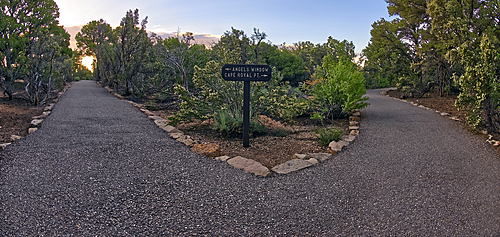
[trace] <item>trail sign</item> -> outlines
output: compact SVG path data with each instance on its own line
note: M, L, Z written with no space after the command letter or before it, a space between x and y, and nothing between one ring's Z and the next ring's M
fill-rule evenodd
M271 77L272 71L269 65L257 65L235 64L227 64L222 67L222 76L224 80L231 81L269 81Z
M227 64L222 67L222 78L228 81L244 81L243 114L243 147L250 147L249 143L250 111L250 81L270 81L272 74L272 70L269 65L257 65L235 64Z

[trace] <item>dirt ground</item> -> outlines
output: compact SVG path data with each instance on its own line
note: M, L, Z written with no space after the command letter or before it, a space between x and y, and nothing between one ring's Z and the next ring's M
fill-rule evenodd
M241 135L234 137L228 137L212 129L212 123L209 121L180 124L176 127L197 141L214 143L221 146L222 155L226 155L231 157L240 156L258 161L268 168L271 168L292 159L292 156L297 153L301 154L312 153L326 153L331 152L327 147L323 147L318 143L318 139L314 130L321 125L318 121L309 119L309 115L297 118L294 126L287 126L261 115L261 119L269 131L267 135L258 135L250 137L250 148L244 148ZM330 124L325 125L328 127L341 127L347 135L349 124L348 119L339 119ZM166 118L172 115L174 110L151 111L159 116Z
M35 107L28 99L27 95L24 89L25 82L21 80L15 82L13 88L14 91L12 100L9 100L8 96L0 90L0 144L12 142L11 136L14 135L24 137L28 135L28 130L33 117L42 115L44 109L49 103L53 103L57 98L59 91L55 90L51 91L50 97L46 101L46 103ZM68 83L62 86L64 90L68 88L73 83Z
M459 118L461 122L465 123L466 113L464 110L460 111L455 107L455 103L457 99L457 95L449 95L441 97L436 93L430 93L420 98L405 98L405 100L419 104L429 108L450 114L450 116ZM398 91L394 90L390 90L387 94L391 97L400 98L402 99L402 93Z
M0 143L6 143L11 142L11 135L16 135L24 137L28 134L28 129L33 116L37 116L43 113L43 106L36 107L31 105L28 101L22 98L18 95L14 96L13 100L8 100L10 99L2 94L0 97Z

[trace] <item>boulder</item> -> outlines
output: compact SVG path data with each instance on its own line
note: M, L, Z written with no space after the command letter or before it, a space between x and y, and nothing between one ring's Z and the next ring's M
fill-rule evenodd
M349 126L349 130L359 130L359 126Z
M443 116L449 116L451 114L447 113L444 112L440 114Z
M353 115L351 116L357 116L357 117L361 116L360 112L355 112L351 114Z
M358 126L359 124L359 122L355 121L349 121L349 125L352 126Z
M47 116L50 115L51 111L46 111L41 114Z
M31 126L36 127L37 127L45 120L41 119L35 119L31 121Z
M313 158L317 160L322 162L323 161L324 161L332 157L334 155L327 153L309 153L306 155L306 159L310 159Z
M360 130L351 130L349 135L352 136L358 136L360 132L358 131Z
M221 155L221 148L219 145L212 143L208 143L204 144L196 144L190 149L202 155L204 155L210 157L220 157Z
M218 156L220 157L216 157L215 160L220 161L224 161L224 162L228 160L229 159L231 158L228 156Z
M350 121L354 121L358 122L362 119L360 117L352 116L350 116L349 119Z
M38 130L38 128L29 128L28 130L28 134L30 134Z
M309 162L301 159L293 159L281 164L276 166L272 168L273 171L280 174L285 174L302 169L309 167L313 165Z

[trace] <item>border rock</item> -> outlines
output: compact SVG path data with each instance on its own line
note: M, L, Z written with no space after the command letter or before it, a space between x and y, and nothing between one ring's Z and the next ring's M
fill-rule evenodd
M165 120L165 119L159 116L155 116L157 115L153 116L148 116L149 118L156 121L157 120Z
M305 154L297 154L297 153L293 155L292 158L293 159L304 159L308 156Z
M16 135L11 135L11 141L13 141L13 142L21 139L23 137Z
M360 122L361 118L360 117L351 116L350 115L349 120L352 121Z
M313 158L321 162L322 162L332 157L333 155L334 154L326 153L309 153L307 154L305 159L309 159Z
M318 160L314 158L310 158L310 159L305 160L313 165L315 165L319 163L319 161Z
M359 130L351 130L349 136L358 136L360 134Z
M167 126L159 127L166 131L170 133L182 133L183 135L183 132L176 128L172 126L168 125Z
M302 169L309 167L313 165L312 163L301 159L293 159L281 164L276 166L272 168L273 171L280 174L285 174Z
M341 151L343 147L349 145L349 142L341 140L337 142L333 141L329 144L329 148L333 151L337 152Z
M181 132L182 133L170 133L170 136L174 139L178 139L182 137L183 136L185 135Z
M41 119L36 119L32 120L30 124L31 124L32 127L37 127L45 120Z
M359 122L355 121L349 121L349 125L352 126L359 126Z
M356 136L347 135L343 135L345 136L342 136L342 140L351 143L349 142L353 142L355 140Z
M10 143L2 143L4 144L0 144L0 151L2 151L8 146L12 144Z
M220 157L222 153L221 151L221 147L219 145L212 143L208 143L204 144L196 144L190 149L202 155L209 157Z
M223 161L224 162L230 159L232 157L226 156L218 156L220 157L216 157L215 160L219 161Z

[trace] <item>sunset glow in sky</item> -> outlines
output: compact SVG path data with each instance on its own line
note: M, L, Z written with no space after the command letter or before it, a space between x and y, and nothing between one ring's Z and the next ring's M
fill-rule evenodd
M81 61L81 65L85 66L87 68L91 71L93 71L92 65L93 63L94 57L90 56L86 56L82 57Z
M368 44L370 37L371 23L383 17L388 19L387 3L383 0L285 0L260 0L246 1L230 0L194 1L164 0L86 0L84 5L81 1L67 0L55 0L60 9L60 24L67 28L74 27L74 31L68 30L71 35L75 35L79 28L73 26L82 26L93 20L103 19L116 28L128 9L139 9L140 18L142 19L148 16L147 30L159 33L174 33L179 29L183 32L189 31L195 34L197 41L210 40L215 40L232 27L244 31L249 37L252 33L254 26L267 34L270 41L277 45L284 43L291 44L301 41L310 41L314 43L325 43L329 35L340 40L353 41L356 47L356 52L360 52Z

